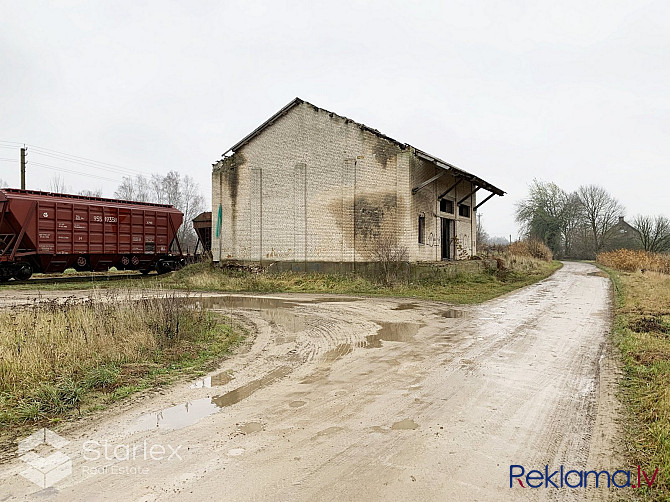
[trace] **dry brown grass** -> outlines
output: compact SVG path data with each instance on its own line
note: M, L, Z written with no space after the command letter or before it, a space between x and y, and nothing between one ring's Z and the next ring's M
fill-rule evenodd
M209 262L190 265L166 278L164 284L168 287L196 290L239 292L259 292L326 293L373 296L411 297L445 301L453 303L479 303L540 280L550 275L562 265L556 261L547 262L530 257L505 253L496 256L501 267L499 270L460 274L448 279L437 276L414 281L399 282L389 285L367 277L351 274L287 273L275 274L261 271L253 272L244 270L224 269Z
M211 313L191 307L183 294L167 293L138 294L136 290L125 293L92 291L86 301L75 300L35 302L32 306L0 311L0 396L0 423L39 419L64 413L69 409L80 408L88 391L108 391L135 384L143 377L153 372L199 358L203 354L219 354L211 347L227 349L227 343L236 336L229 326L220 323Z
M648 271L657 272L663 274L670 274L670 255L657 253L651 253L640 250L634 250L620 249L615 251L599 253L596 259L597 263L618 270L627 272Z
M656 272L621 272L606 268L615 286L617 299L614 335L623 357L625 371L622 383L624 401L628 407L630 415L626 428L625 444L629 446L630 460L633 465L649 466L652 470L659 466L659 478L652 489L645 489L637 494L641 500L670 500L670 412L670 276ZM628 253L616 253L615 256L628 256Z
M551 261L553 258L553 254L550 248L540 241L536 239L526 239L524 240L515 242L509 245L508 252L513 255L521 257L521 256L530 257L546 261Z

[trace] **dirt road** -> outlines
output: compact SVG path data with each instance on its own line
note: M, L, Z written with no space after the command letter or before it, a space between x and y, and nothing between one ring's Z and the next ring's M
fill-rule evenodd
M590 264L569 263L547 280L480 306L451 308L441 303L382 299L344 299L307 296L202 298L205 306L243 315L259 331L253 343L205 379L129 405L92 424L78 425L62 434L71 442L59 450L72 458L72 475L42 491L18 474L26 467L18 459L1 468L0 500L266 500L525 500L607 498L608 489L530 489L509 485L510 464L524 465L526 469L566 466L573 469L618 467L612 444L616 434L613 394L615 379L607 342L610 317L610 285ZM151 459L151 445L160 445L166 451L163 460Z

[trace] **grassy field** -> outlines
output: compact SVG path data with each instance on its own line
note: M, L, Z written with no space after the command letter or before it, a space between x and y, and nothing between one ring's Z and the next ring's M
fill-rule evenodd
M625 442L629 448L630 459L633 465L642 465L649 473L659 466L659 475L654 487L638 493L643 500L670 501L670 279L670 275L653 272L629 272L619 271L600 265L612 278L616 294L615 317L613 335L622 355L624 367L624 377L622 383L622 398L629 412L626 428Z
M531 258L507 255L503 260L505 268L495 272L484 272L473 274L464 274L445 281L427 280L415 283L400 281L392 285L387 285L371 279L355 275L339 275L292 273L275 274L259 273L237 270L225 270L206 263L191 265L162 280L164 287L181 288L196 291L255 292L270 293L282 292L319 293L326 293L371 296L406 297L426 299L465 304L479 303L530 284L549 276L562 265L558 261L544 261Z
M196 291L276 293L281 292L308 293L322 293L371 296L408 297L466 304L480 303L546 278L562 266L559 261L549 261L506 253L499 256L504 269L494 272L485 272L474 274L463 274L447 281L427 280L415 283L400 281L392 285L385 285L376 280L356 275L289 273L279 274L259 273L237 270L226 270L204 263L190 265L174 273L163 276L152 275L141 279L114 281L33 284L29 282L19 283L11 282L0 285L0 289L33 290L37 289L65 291L89 289L136 289L160 287Z
M169 293L139 300L127 293L93 291L85 302L57 301L36 303L29 307L0 310L0 403L0 438L6 440L8 435L14 437L26 426L49 423L97 410L139 390L164 385L176 378L187 374L195 376L208 369L242 339L243 332L211 313L192 307L185 298Z

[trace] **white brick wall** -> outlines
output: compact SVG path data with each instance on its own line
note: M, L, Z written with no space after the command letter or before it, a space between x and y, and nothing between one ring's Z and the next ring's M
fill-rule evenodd
M214 166L212 193L213 234L212 245L214 260L324 262L373 262L376 238L384 233L394 236L399 244L407 246L411 261L432 261L440 259L440 221L436 196L454 181L448 173L412 197L411 188L435 174L439 168L417 157L411 152L341 117L302 103L292 108L230 157ZM455 233L459 244L469 254L473 248L472 219L458 218L456 208ZM426 217L426 245L418 245L418 215L422 211ZM469 183L463 181L454 197L460 198L469 193ZM218 221L219 205L223 219Z

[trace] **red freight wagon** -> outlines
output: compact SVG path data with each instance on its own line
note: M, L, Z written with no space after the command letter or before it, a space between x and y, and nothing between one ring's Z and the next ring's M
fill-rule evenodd
M152 270L163 272L176 269L183 261L177 234L184 215L173 206L161 204L134 202L110 199L4 188L0 190L0 282L13 278L23 280L29 278L33 272L55 273L73 267L79 270L103 271L113 266L119 269L134 269L147 273Z

